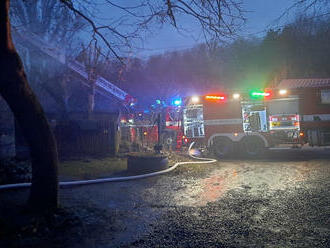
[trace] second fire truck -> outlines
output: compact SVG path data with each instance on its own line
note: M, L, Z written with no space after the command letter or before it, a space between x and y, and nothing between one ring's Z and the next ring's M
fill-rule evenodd
M251 157L263 153L266 148L287 145L298 147L307 143L311 146L323 146L330 145L330 79L293 79L282 81L277 88L266 90L255 90L247 92L229 92L189 97L183 110L183 124L184 134L190 141L194 141L212 151L219 157L224 157L234 153L241 152Z

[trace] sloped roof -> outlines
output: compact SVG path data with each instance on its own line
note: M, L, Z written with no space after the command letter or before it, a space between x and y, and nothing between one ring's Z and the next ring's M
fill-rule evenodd
M277 87L280 88L286 89L293 88L301 88L320 87L330 87L330 78L324 78L316 79L312 78L314 79L285 79L281 81Z

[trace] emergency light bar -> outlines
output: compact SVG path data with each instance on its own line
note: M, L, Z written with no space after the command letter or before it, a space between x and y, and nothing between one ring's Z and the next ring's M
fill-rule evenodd
M225 100L225 96L213 95L208 95L204 97L206 98L204 99L209 100Z
M252 92L252 96L270 96L270 93L268 92Z
M250 94L251 98L259 99L266 98L270 98L272 94L271 91L252 91Z
M173 104L171 105L177 106L181 106L182 104L182 99L180 98L175 98L177 99L173 99L171 103Z

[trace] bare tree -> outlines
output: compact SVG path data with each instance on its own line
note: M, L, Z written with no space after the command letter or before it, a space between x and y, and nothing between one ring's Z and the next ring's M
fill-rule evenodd
M101 53L101 49L97 44L95 41L90 43L87 47L82 46L82 50L79 56L78 55L83 62L87 71L88 77L89 90L88 95L88 118L90 119L95 107L95 95L96 83L97 77L100 71L100 67L102 64Z
M26 31L37 35L55 48L63 51L67 57L74 56L72 46L72 44L76 38L74 34L79 31L84 27L84 23L81 18L76 16L62 4L57 0L36 0L32 1L18 0L12 0L11 9L12 24L14 28L14 41L16 41L17 49L21 56L30 84L42 103L48 103L54 101L62 119L67 118L68 98L70 94L70 86L67 84L69 71L64 65L53 59L41 52L40 47L36 47L22 40L22 36L26 35ZM62 83L58 84L59 80Z
M243 18L240 0L174 0L160 1L142 0L136 5L117 5L114 1L106 0L109 6L121 11L120 15L105 25L100 25L88 8L89 1L85 0L78 1L64 0L58 0L75 14L83 18L90 26L93 39L102 41L114 56L121 60L120 52L122 48L128 45L144 31L148 30L152 25L169 23L179 29L180 17L186 16L197 22L207 40L218 40L233 35ZM1 0L0 5L0 69L0 93L9 105L22 129L24 135L31 148L32 165L33 175L30 202L33 207L41 209L53 208L57 206L57 189L58 185L57 172L57 166L58 162L56 145L50 128L40 104L28 84L20 58L14 47L11 36L9 13L9 0ZM127 32L119 32L120 24L128 25L124 20L132 20L136 24ZM46 5L47 9L52 7Z
M0 93L8 104L21 128L24 135L30 147L32 163L32 183L29 201L31 205L34 209L43 209L56 208L58 203L58 178L57 170L58 160L56 144L43 110L38 100L29 85L26 78L22 63L18 54L15 49L11 36L11 29L9 15L9 0L4 0L0 2L0 56L0 66L1 70L0 75Z
M293 4L290 8L301 7L302 7L306 10L313 8L323 8L330 4L328 0L295 0Z
M286 9L278 19L279 20L285 16L286 16L292 12L293 10L297 10L305 15L308 15L312 17L310 18L317 18L329 15L330 13L330 2L327 0L294 0L293 4Z
M245 20L242 8L242 2L239 0L169 0L163 1L141 0L134 3L127 3L120 5L111 0L105 0L108 4L108 6L114 13L119 12L122 16L110 18L107 23L103 20L101 25L97 25L97 16L85 11L89 1L83 0L77 1L63 0L59 0L66 6L76 14L85 19L90 26L92 35L92 39L98 40L104 44L117 59L123 59L120 53L127 52L131 53L133 42L141 38L141 34L147 31L152 32L154 27L157 31L165 24L170 24L180 31L185 32L185 26L181 24L182 18L189 18L198 26L206 41L221 41L232 37L241 26Z
M83 19L74 15L73 15L71 11L63 6L59 0L35 0L31 1L21 0L11 0L11 10L12 26L18 29L22 28L36 34L45 40L54 44L61 44L62 47L67 46L72 39L74 33L82 29L85 24L81 20Z

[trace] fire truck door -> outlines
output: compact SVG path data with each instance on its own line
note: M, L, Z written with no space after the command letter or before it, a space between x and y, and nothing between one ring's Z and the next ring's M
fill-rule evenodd
M267 132L268 128L267 121L267 116L266 109L263 105L249 104L243 104L242 106L243 124L243 128L244 132Z
M192 106L188 106L183 110L183 114L184 134L189 138L204 137L204 131L203 110L203 106L201 105L193 105Z

